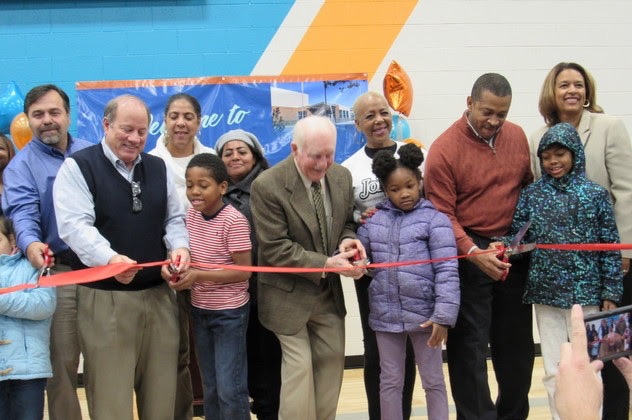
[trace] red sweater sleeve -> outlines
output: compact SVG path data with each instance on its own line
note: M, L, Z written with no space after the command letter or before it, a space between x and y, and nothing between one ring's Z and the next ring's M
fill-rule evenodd
M459 254L466 254L475 244L467 234L466 229L486 238L505 235L509 229L520 191L533 180L530 165L529 145L523 130L516 125L506 121L498 134L493 148L483 141L474 136L464 116L441 135L431 146L426 163L424 188L427 197L437 208L448 216L452 222Z

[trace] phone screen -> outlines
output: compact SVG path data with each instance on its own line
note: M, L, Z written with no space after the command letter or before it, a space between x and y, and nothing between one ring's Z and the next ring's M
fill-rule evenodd
M591 360L599 359L605 362L617 358L632 354L632 305L621 307L613 310L589 314L584 317L587 337L588 350Z

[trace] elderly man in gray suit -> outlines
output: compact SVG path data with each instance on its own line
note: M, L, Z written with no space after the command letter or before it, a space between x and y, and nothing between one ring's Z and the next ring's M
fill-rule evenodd
M255 227L259 243L259 266L296 267L297 273L261 273L258 282L259 317L262 324L276 334L282 346L282 381L279 416L280 420L334 420L341 386L344 366L344 318L346 311L339 273L358 279L365 271L351 264L350 260L358 251L363 259L367 254L354 234L352 179L349 171L334 162L336 139L336 127L328 118L311 116L299 121L294 128L290 156L272 168L264 172L253 182L251 190L251 204ZM299 272L301 267L334 269L335 272Z

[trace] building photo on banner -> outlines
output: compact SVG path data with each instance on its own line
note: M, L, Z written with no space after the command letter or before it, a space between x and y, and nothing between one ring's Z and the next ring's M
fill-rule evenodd
M103 112L107 101L121 94L135 94L148 104L151 116L145 152L152 150L165 130L165 101L176 92L195 96L202 108L198 138L203 145L212 148L219 137L231 129L242 129L256 135L271 167L289 156L292 130L298 121L309 115L325 115L335 124L337 137L335 161L340 164L370 143L355 124L354 101L368 91L386 96L392 117L391 139L422 146L427 160L435 140L465 114L475 79L486 73L501 73L512 87L507 121L517 125L535 148L552 120L541 103L542 97L554 96L555 79L546 78L558 63L577 63L589 73L559 101L584 100L581 112L574 115L582 143L586 146L587 177L603 185L613 196L620 193L618 177L612 177L609 159L624 155L607 150L590 150L596 134L608 140L607 146L619 147L622 143L602 121L614 121L615 132L632 132L632 88L628 82L632 73L631 2L626 0L371 0L84 0L78 1L8 0L0 2L0 131L12 141L18 154L33 138L24 106L25 95L35 86L52 83L68 93L70 107L68 132L75 138L96 144L104 137ZM348 367L361 365L365 348L356 288L352 279L342 278L346 309L345 354ZM342 420L368 418L363 379L345 377L342 401L355 401L355 406L340 416ZM532 418L550 418L541 358L537 356L530 399ZM423 390L419 381L413 392L413 419L427 418ZM630 213L615 206L614 211L622 243L631 242L632 228L621 227ZM344 387L356 381L360 395L350 396ZM538 157L532 149L532 166L540 177ZM541 340L534 317L533 334L538 350ZM624 300L629 301L630 274L626 275ZM492 395L497 391L492 368L489 373ZM451 419L457 416L449 388ZM556 104L552 113L564 111ZM626 249L622 257L632 256Z
M140 97L149 106L152 116L145 150L154 149L157 138L164 132L164 105L170 96L179 93L184 93L194 96L200 102L202 114L198 137L202 144L212 148L221 134L239 128L255 134L262 144L267 159L272 165L285 158L290 152L291 133L295 123L300 119L310 115L327 115L336 125L338 138L335 156L337 161L342 162L360 148L364 142L355 127L352 106L356 98L367 90L366 74L341 74L333 75L223 77L178 79L82 82L77 82L77 135L81 138L100 138L104 135L101 122L103 110L110 99L122 94L130 94Z

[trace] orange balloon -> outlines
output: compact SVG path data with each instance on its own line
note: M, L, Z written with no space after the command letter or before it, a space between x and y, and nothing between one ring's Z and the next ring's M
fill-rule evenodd
M11 137L14 143L18 149L22 149L32 138L32 132L28 124L28 119L25 113L21 112L13 118L10 127L10 131Z
M418 147L422 149L425 149L425 146L420 140L412 138L408 138L402 141L405 143L410 143L414 144Z
M409 77L399 64L393 60L389 66L383 81L383 88L384 94L390 106L395 110L407 116L409 116L412 105L413 92L412 83Z

